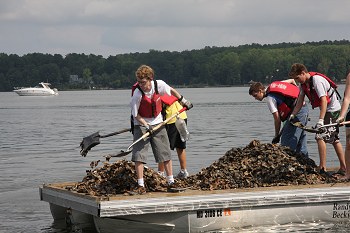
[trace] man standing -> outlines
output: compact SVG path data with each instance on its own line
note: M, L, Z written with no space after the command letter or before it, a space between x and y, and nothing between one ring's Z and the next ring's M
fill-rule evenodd
M287 122L285 124L281 130L281 123L287 120L291 113L295 105L299 93L299 89L296 85L293 79L288 79L290 80L277 81L270 84L268 88L265 89L261 82L256 82L251 85L248 93L257 100L262 101L265 97L269 109L273 116L274 120L275 135L271 143L277 143L281 140L281 145L290 147L294 152L301 153L308 158L308 154L306 142L306 134L303 130ZM298 118L305 126L308 119L308 107L304 104L297 115Z
M135 162L135 168L138 181L138 185L135 192L143 195L146 191L143 176L144 165L146 161L149 146L150 144L157 164L163 161L169 186L167 187L170 192L175 185L172 170L172 164L170 147L167 132L164 127L155 132L151 129L162 122L163 118L161 113L162 109L162 102L160 97L164 95L173 95L177 97L182 106L186 107L188 110L194 106L174 89L161 80L154 80L154 72L152 68L146 65L141 65L135 73L138 85L136 87L131 98L130 106L134 122L134 131L133 136L135 140L139 139L144 133L148 132L152 135L144 141L142 140L133 146L132 157L132 161Z
M178 129L177 124L181 122L184 124L181 128L187 127L187 116L186 112L182 112L178 117L178 119L174 118L167 123L166 127L169 139L170 145L171 150L177 149L176 150L180 164L180 171L176 177L180 179L188 178L189 174L187 170L186 159L186 138L181 138L181 131L186 130L187 129ZM165 119L167 119L180 110L182 107L178 100L175 96L161 96L164 107L163 108L163 115ZM158 167L158 172L160 175L164 175L164 164L159 162Z
M348 111L348 110L350 103L350 72L349 72L346 78L346 84L344 92L344 96L340 114L339 118L337 119L337 123L340 123L344 121L344 118L346 118L346 121L350 121L350 111ZM346 135L345 157L346 167L346 172L345 177L342 177L342 179L346 179L349 180L350 178L350 125L345 125Z
M300 94L298 98L296 106L293 111L290 120L299 111L304 101L305 95L308 97L313 108L319 107L320 111L319 115L319 119L314 128L319 130L325 124L334 123L338 119L341 107L340 103L337 96L336 87L335 83L325 75L314 72L308 72L307 68L302 64L296 63L293 64L289 73L289 76L300 83L301 83L301 87ZM338 172L343 174L346 168L344 152L338 136L339 130L335 127L330 127L321 132L316 134L315 138L317 142L320 161L319 168L321 173L326 173L326 143L332 144L338 157L340 164L340 168Z

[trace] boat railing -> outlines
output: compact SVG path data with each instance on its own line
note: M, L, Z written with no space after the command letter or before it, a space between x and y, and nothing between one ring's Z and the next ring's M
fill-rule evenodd
M14 91L15 90L26 88L27 87L14 87Z

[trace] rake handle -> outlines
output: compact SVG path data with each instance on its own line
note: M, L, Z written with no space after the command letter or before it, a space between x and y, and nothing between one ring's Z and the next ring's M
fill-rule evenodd
M350 124L350 121L343 121L345 122L337 123L333 123L321 126L320 128L326 127L337 126L337 125L341 126L345 125Z

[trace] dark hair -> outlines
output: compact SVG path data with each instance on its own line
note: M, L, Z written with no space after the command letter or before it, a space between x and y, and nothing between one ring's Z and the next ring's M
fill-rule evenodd
M290 77L294 79L294 78L299 75L304 71L306 73L308 73L308 71L304 64L298 63L294 63L291 67L289 74L289 78Z
M265 90L265 89L264 85L260 82L253 82L250 87L249 90L249 95L252 95L253 93L257 93L256 92Z

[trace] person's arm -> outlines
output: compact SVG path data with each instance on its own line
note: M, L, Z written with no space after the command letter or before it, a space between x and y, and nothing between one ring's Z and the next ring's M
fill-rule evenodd
M179 99L181 98L181 94L175 89L171 87L170 86L170 91L172 95Z
M343 102L342 103L340 115L338 119L342 119L342 121L344 121L345 116L347 112L350 102L350 72L347 76L346 80L346 84L344 92Z
M144 126L145 127L147 132L151 135L152 135L154 131L153 130L153 126L151 125L147 122L146 122L144 118L138 114L137 115L136 117L135 117L141 125L142 126Z
M139 122L140 125L147 126L148 124L144 119L143 117L139 115L138 111L140 104L142 96L139 92L139 90L135 90L135 91L132 97L131 98L130 104L131 108L131 113L135 119Z
M327 110L327 98L326 96L322 96L321 98L320 96L320 105L319 109L320 109L319 119L323 119L323 121Z
M272 113L274 120L275 132L275 136L276 138L279 134L281 126L281 120L278 112L273 112L275 113Z
M138 122L142 125L146 127L148 127L148 123L145 121L143 117L138 114L137 115L136 117L135 117Z
M268 95L266 98L266 102L269 109L274 119L275 136L274 137L272 141L273 144L278 143L280 140L280 136L281 121L280 116L278 110L277 104L277 100L273 97Z
M288 79L286 80L282 80L282 82L284 82L292 84L296 86L297 86L297 85L294 79Z
M317 75L313 77L313 86L316 92L317 96L319 96L320 103L319 110L320 110L319 115L319 120L317 124L319 125L323 125L326 112L327 112L327 108L328 104L327 98L328 93L327 86L329 86L328 82L323 78ZM317 127L317 126L318 125L314 126Z
M319 109L320 109L319 119L315 126L313 127L317 129L318 128L324 125L324 119L327 109L327 98L326 96L322 96L321 98L320 96L320 105Z
M299 95L300 96L298 96L296 104L291 115L290 116L289 120L292 120L299 111L301 108L305 103L304 101L305 95L302 91L301 89ZM296 86L298 86L294 79L286 79L288 80L284 80L281 82L286 82L292 84ZM299 99L300 97L300 101Z
M298 97L296 105L294 108L292 113L291 116L294 116L299 112L303 105L305 96L304 92L301 90Z
M184 98L183 95L182 95L175 89L171 87L170 86L170 90L171 94L177 98L178 98L179 101L182 106L187 108L187 110L191 109L193 107L192 103Z

